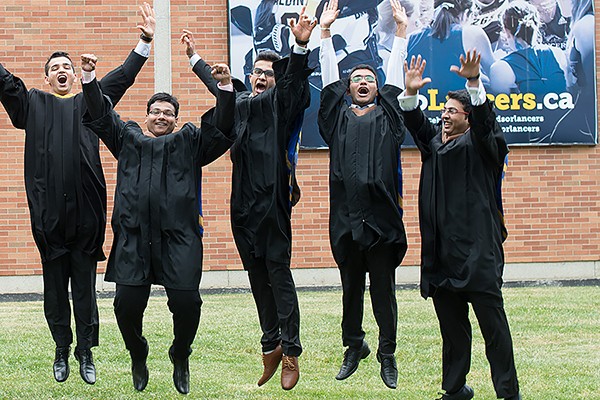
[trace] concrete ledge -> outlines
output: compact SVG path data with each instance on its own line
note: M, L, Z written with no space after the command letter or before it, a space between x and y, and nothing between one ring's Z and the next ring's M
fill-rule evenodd
M585 262L544 263L518 263L505 266L504 279L507 282L513 281L548 280L568 280L595 279L600 278L600 261L589 261Z
M524 263L506 264L504 278L505 282L531 282L537 284L555 281L575 281L596 280L600 279L600 261L588 261L584 262L542 263ZM292 270L297 288L337 287L341 285L337 268L325 268L319 269L297 268ZM200 289L210 290L229 289L249 289L247 274L243 269L233 271L204 271ZM0 294L43 293L43 281L40 275L33 276L0 276ZM396 283L401 286L419 285L419 268L415 266L399 267L396 272ZM99 274L97 278L97 291L102 292L111 292L115 290L115 285L110 282L105 282L103 274Z

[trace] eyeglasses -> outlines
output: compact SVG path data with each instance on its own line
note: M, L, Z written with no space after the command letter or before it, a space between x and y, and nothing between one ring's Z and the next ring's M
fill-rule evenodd
M470 114L469 113L464 111L461 111L453 107L448 107L450 108L444 108L440 111L441 115L445 115L443 114L447 113L451 115L454 115L458 113L466 115Z
M275 76L274 71L270 69L268 70L264 70L260 68L257 67L252 70L253 75L258 76L262 75L264 73L265 76L269 78L271 78Z
M149 115L150 114L157 117L161 115L161 114L165 116L164 117L168 118L172 118L176 117L175 113L169 110L167 110L153 109L149 111Z
M353 83L358 83L362 81L363 79L368 83L372 83L376 82L376 78L372 75L355 75L351 77L350 80Z

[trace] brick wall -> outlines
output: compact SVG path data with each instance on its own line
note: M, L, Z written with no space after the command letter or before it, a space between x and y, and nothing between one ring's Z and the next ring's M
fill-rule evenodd
M505 210L509 234L505 247L507 262L561 262L600 260L600 147L512 147L504 188ZM29 87L44 88L43 65L47 56L54 50L65 49L76 59L80 53L93 52L99 56L98 73L101 77L124 60L137 41L138 33L135 27L139 20L137 5L95 0L49 0L39 1L5 0L0 7L0 63L23 79ZM180 124L189 121L197 122L200 116L214 101L189 69L179 37L182 28L188 28L197 33L200 54L210 62L226 61L227 43L226 1L171 1L172 91L181 101ZM0 276L41 274L39 257L30 232L29 216L23 183L23 132L12 127L3 109L0 114ZM294 241L293 266L298 268L329 267L334 266L329 247L327 226L328 216L327 151L301 151L298 172L303 198L293 213ZM240 264L230 232L229 216L230 160L225 155L204 170L205 249L204 270L240 269ZM409 251L402 265L417 265L419 253L417 209L417 192L420 163L416 149L407 149L403 154L405 185L405 221L409 238ZM143 122L146 101L154 90L153 71L155 59L151 56L136 83L116 108L123 117ZM103 158L111 205L114 188L115 163L104 148ZM108 254L112 237L108 228L105 250Z

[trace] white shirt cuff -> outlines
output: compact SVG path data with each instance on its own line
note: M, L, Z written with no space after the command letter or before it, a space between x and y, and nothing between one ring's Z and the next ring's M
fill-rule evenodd
M137 45L134 50L136 53L144 57L148 58L150 53L151 48L151 44L144 41L140 39Z
M485 103L487 97L486 92L481 79L479 79L479 87L472 87L468 86L468 80L465 86L471 97L471 102L473 106L479 106Z
M301 46L297 44L293 46L293 53L301 55L307 54L309 48Z
M217 87L222 90L230 92L233 92L234 90L234 88L233 83L228 84L226 85L222 85L221 82L217 82Z
M96 77L95 72L95 70L89 72L82 70L82 75L81 73L82 79L82 83L85 84L92 82Z
M412 111L418 108L418 93L415 95L406 95L406 91L403 91L398 97L399 105L402 111Z
M195 53L189 58L189 62L192 68L194 67L197 62L201 59L200 55L196 53Z

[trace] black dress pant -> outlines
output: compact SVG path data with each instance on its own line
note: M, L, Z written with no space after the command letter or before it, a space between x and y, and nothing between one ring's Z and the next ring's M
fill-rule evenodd
M147 305L151 289L151 285L141 286L132 286L117 284L114 302L114 310L119 328L128 351L133 359L145 359L148 353L148 347L142 331L143 315ZM181 290L165 288L168 300L167 304L173 316L173 327L174 339L172 344L173 356L178 359L186 359L192 352L191 346L195 338L199 324L202 301L198 290Z
M277 263L263 258L255 260L254 264L247 268L252 293L257 307L260 325L263 333L261 340L262 352L268 352L274 350L281 341L284 354L291 356L299 356L302 352L300 340L300 315L297 294L289 263Z
M470 370L472 337L471 325L468 317L469 309L468 303L471 303L480 327L485 342L486 356L490 365L493 384L498 398L506 398L517 394L519 390L514 358L512 341L508 322L503 305L501 292L498 296L485 293L465 292L456 292L442 288L437 288L433 297L433 302L439 322L443 343L443 352L442 356L443 368L442 388L449 393L459 390L466 382L466 376Z
M361 347L365 334L362 328L362 324L364 312L364 295L366 284L366 273L369 272L370 294L374 315L379 328L379 338L378 351L382 354L393 354L396 349L397 323L397 305L395 293L395 270L397 266L398 251L396 246L384 244L376 245L370 249L361 250L357 244L353 246L346 246L349 250L343 265L339 265L343 292L342 304L343 302L342 331L343 345L357 349Z
M97 263L96 259L78 250L74 250L56 259L43 264L44 300L44 309L45 317L57 347L69 346L73 341L73 334L71 328L71 309L69 301L69 279L71 284L72 297L76 331L77 349L88 349L98 345L98 335L99 323L96 296L96 275Z

